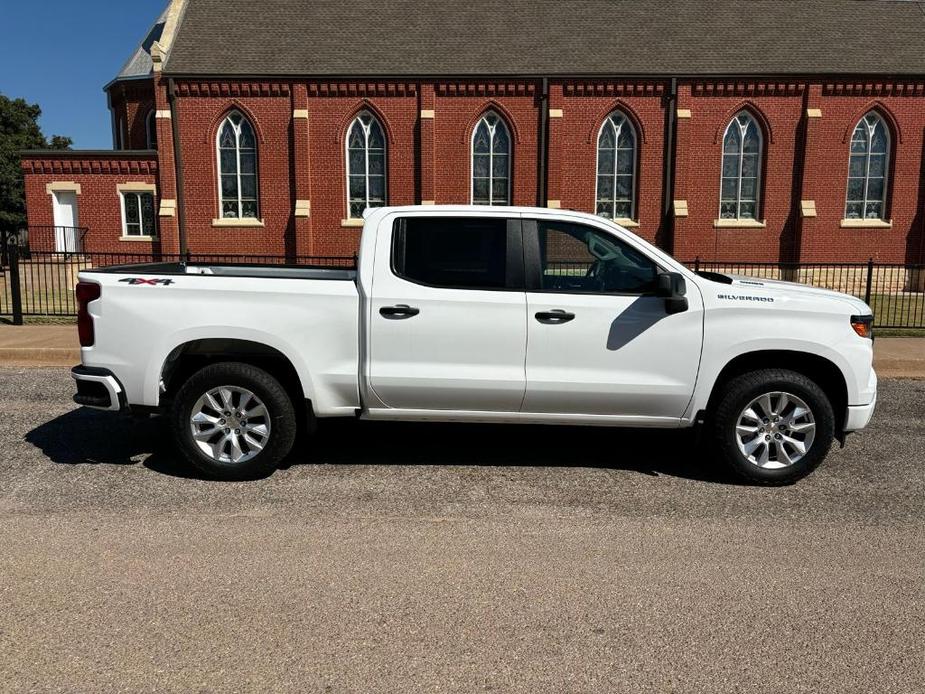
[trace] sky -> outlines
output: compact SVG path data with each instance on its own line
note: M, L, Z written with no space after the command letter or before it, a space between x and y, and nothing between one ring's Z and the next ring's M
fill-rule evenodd
M0 92L11 98L21 97L40 106L43 112L40 123L47 138L57 134L72 137L76 149L108 149L112 147L111 120L103 87L115 77L167 4L167 0L0 0Z

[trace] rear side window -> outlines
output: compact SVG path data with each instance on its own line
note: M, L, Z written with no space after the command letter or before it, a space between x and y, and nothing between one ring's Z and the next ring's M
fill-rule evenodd
M395 275L413 282L438 287L469 289L508 289L510 280L508 233L508 220L501 218L436 218L412 217L398 221L393 239L392 265Z

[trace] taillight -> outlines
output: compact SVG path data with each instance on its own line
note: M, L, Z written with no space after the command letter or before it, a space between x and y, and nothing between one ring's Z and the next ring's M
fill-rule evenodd
M873 315L865 315L861 316L851 316L851 325L853 329L860 337L867 338L871 338L873 333L872 329L873 319Z
M89 347L93 346L95 340L93 319L88 310L89 303L98 299L101 297L101 285L88 282L79 282L76 288L75 294L78 307L78 332L80 345L83 347Z

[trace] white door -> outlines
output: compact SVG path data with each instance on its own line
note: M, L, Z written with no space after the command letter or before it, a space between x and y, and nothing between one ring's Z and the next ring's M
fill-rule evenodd
M53 208L56 245L56 251L72 253L78 251L77 228L79 224L78 218L77 195L72 191L56 191L53 195Z
M669 315L664 300L652 294L658 266L640 251L603 230L572 223L524 221L524 240L527 257L528 342L526 368L527 386L523 412L560 413L619 416L642 425L681 417L690 401L697 376L701 350L703 311L699 293L690 291L688 311Z
M369 383L375 395L389 408L418 410L519 411L525 388L524 364L526 344L526 298L522 286L523 265L518 221L502 217L429 217L413 216L397 221L395 230L380 234L376 252L370 316Z

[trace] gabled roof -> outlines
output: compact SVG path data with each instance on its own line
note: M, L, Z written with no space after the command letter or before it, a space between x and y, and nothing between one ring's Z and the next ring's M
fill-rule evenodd
M230 76L405 76L813 74L888 74L925 75L925 9L919 1L905 0L464 0L190 0L164 69L171 74Z

